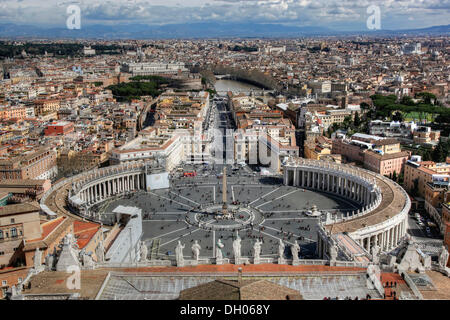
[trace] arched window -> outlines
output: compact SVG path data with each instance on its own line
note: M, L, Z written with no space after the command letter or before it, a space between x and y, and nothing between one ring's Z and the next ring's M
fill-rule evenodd
M3 239L4 237L3 232L4 231L0 230L0 239Z
M17 230L15 227L11 229L11 236L13 237L17 237Z

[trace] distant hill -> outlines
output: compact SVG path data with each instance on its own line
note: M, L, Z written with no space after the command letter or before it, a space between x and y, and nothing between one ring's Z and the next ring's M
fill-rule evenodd
M370 35L396 35L409 34L413 35L426 34L450 34L450 25L436 26L422 29L402 30L390 30L342 32L333 30L323 27L306 26L308 27L287 26L280 24L234 23L206 22L208 23L201 23L173 24L164 25L128 24L108 26L104 25L96 25L84 26L79 30L71 30L64 28L47 28L28 25L0 24L0 38L61 38L84 39L158 39L195 38L270 38L339 35L361 35L365 34Z

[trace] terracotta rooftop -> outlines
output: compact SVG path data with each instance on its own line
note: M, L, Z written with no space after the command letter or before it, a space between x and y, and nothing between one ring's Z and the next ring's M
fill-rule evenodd
M63 223L65 219L67 219L68 218L62 216L52 220L41 224L42 236L39 238L28 240L27 243L30 243L39 241L44 239L61 224Z
M99 224L90 222L80 221L75 221L73 222L74 234L77 240L77 243L80 249L82 249L85 247L98 231L101 227Z
M31 280L31 289L26 289L22 292L25 294L68 294L79 293L82 299L95 299L96 296L109 271L105 270L81 270L81 284L79 290L69 290L66 283L67 279L72 274L63 272L47 271L42 272L35 276Z
M74 220L68 217L61 216L42 225L42 234L41 238L27 241L25 245L24 250L25 251L35 250L37 248L44 249L48 248L48 245L57 239L58 236L68 228L70 227Z

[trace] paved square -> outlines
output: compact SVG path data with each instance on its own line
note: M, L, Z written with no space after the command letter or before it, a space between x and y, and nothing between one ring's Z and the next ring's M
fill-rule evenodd
M253 255L252 248L256 239L262 240L261 257L277 257L279 240L282 239L286 245L286 257L290 256L290 246L296 239L301 247L300 258L314 258L318 218L308 216L304 213L314 205L320 210L333 211L353 211L361 208L357 203L329 194L282 185L279 177L261 177L250 174L244 176L236 174L228 174L227 198L228 204L235 208L248 207L250 213L237 212L233 221L215 220L215 214L204 213L206 207L214 206L219 212L222 204L222 180L215 177L222 169L205 170L196 177L171 177L171 189L146 192L140 191L126 197L110 201L103 209L104 214L110 212L119 205L136 206L143 210L143 239L148 246L152 258L167 259L175 254L175 248L179 240L185 245L184 254L187 259L191 254L191 247L196 239L201 246L200 257L214 257L214 246L219 238L224 245L223 252L224 257L232 258L232 244L237 232L242 240L242 257L249 257ZM251 218L251 223L235 228L228 227Z

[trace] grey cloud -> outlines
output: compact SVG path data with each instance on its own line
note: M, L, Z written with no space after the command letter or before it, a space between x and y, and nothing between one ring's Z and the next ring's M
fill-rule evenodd
M192 1L186 0L181 3L174 0L168 0L164 6L163 1L159 1L160 5L155 5L155 0L51 0L44 2L33 0L0 0L1 19L8 22L51 23L60 24L65 22L65 6L77 1L82 9L82 23L143 23L154 24L177 23L208 21L239 22L275 22L296 25L316 24L338 25L343 23L348 24L352 22L361 24L367 17L366 8L373 4L380 6L383 19L394 26L401 26L403 22L413 17L416 27L433 24L447 24L449 20L450 0L291 0L236 0ZM3 4L7 9L2 9Z

